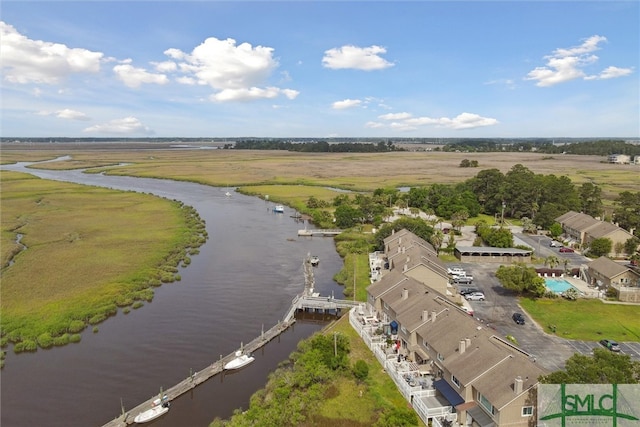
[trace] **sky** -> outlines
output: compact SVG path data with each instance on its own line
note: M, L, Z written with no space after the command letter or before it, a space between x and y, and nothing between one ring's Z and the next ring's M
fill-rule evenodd
M364 137L401 138L640 137L640 1L595 1L291 1L28 1L3 0L0 10L1 137L228 137L319 138Z

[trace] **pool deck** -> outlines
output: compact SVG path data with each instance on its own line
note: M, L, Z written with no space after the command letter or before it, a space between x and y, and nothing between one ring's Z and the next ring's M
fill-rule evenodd
M602 292L590 286L583 280L566 276L564 279L579 290L585 296L589 298L600 298L604 296Z

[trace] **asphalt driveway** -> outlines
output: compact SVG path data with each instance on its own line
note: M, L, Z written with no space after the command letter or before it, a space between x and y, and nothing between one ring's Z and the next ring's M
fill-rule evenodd
M593 349L600 346L598 342L589 342L563 339L555 335L546 333L543 329L544 325L537 325L518 304L517 295L511 291L504 289L495 276L495 272L500 264L488 263L484 264L459 262L450 264L460 266L469 274L473 275L474 280L472 285L459 285L458 288L471 287L477 288L485 294L485 301L468 301L474 311L474 316L490 328L494 329L497 335L503 338L508 335L513 336L521 348L531 355L536 362L549 371L564 369L565 363L574 353L591 354ZM633 360L640 360L640 342L625 342L619 343L622 352L631 356ZM512 316L514 312L520 312L526 317L525 325L518 325L513 321ZM554 250L548 246L547 241L546 249ZM578 254L562 254L561 255L576 255Z

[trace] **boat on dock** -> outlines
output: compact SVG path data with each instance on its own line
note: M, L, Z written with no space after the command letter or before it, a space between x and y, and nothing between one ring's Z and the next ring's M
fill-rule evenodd
M247 354L243 354L240 350L235 353L236 357L232 360L224 365L224 370L232 370L239 369L253 362L256 359L252 356Z
M134 418L134 422L140 424L149 422L163 415L169 411L170 403L167 401L159 404L139 414ZM155 404L158 399L153 403Z
M284 206L282 205L275 205L273 209L273 212L278 213L284 213Z

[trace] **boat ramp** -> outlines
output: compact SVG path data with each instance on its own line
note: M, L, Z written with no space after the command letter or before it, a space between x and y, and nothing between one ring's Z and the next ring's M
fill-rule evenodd
M332 296L324 297L314 292L314 282L313 271L310 261L310 255L307 256L303 264L305 280L305 287L303 292L294 298L283 319L267 331L262 330L259 336L245 345L241 345L241 350L246 353L252 353L259 349L288 329L295 321L295 314L300 311L331 313L339 315L343 309L350 309L359 305L360 302L336 299ZM187 378L165 391L161 391L162 395L166 396L166 400L171 401L194 388L214 376L221 373L224 369L224 365L236 357L235 351L223 357L201 370L190 374ZM102 427L123 427L134 423L134 418L139 414L147 410L153 406L154 400L158 397L157 395L126 412L122 407L122 414Z

